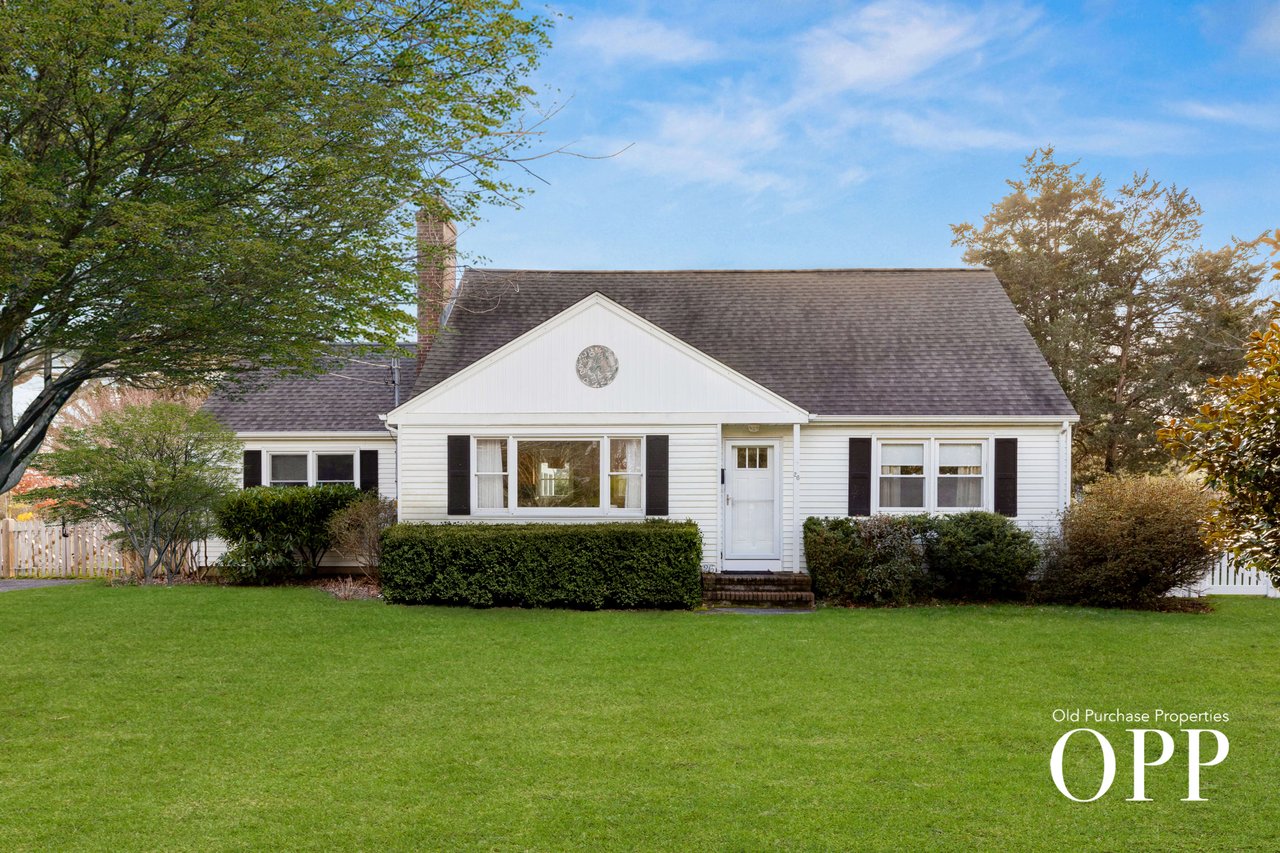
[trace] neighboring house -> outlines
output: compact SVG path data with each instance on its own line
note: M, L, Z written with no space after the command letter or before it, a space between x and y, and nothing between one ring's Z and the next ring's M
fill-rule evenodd
M1069 500L1071 427L1077 416L993 273L986 270L604 271L468 270L454 292L452 264L446 260L422 271L417 377L395 407L390 387L368 395L339 376L275 382L240 403L215 395L208 407L246 441L245 482L287 482L285 468L316 483L329 453L354 454L341 479L361 480L365 449L379 452L378 489L397 498L402 521L549 521L693 519L702 527L706 570L792 571L803 568L801 525L806 517L991 509L1032 528L1051 525ZM420 238L449 245L452 229L423 222Z

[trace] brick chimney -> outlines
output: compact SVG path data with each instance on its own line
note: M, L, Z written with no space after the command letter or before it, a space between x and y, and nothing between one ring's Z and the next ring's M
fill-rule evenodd
M456 229L452 222L437 218L419 209L416 219L418 297L417 316L417 369L420 371L436 334L444 308L453 293L456 280Z

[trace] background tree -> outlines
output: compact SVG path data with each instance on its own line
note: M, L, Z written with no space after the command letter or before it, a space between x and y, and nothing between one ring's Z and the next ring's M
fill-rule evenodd
M410 302L412 207L469 220L482 202L508 203L518 189L502 180L502 169L535 132L522 118L532 92L524 81L548 44L549 18L523 12L517 0L405 0L317 0L307 3L175 0L7 0L0 15L0 493L16 484L57 413L81 385L94 378L162 388L216 381L233 366L268 364L285 369L312 370L329 340L364 340L392 346L409 319L400 306ZM35 371L48 377L34 403L15 413L12 390Z
M214 505L234 488L233 476L242 451L235 434L218 424L210 415L173 402L157 402L109 413L88 428L64 430L59 447L39 456L38 468L61 482L33 493L34 497L57 500L57 513L68 521L103 520L120 528L114 537L141 557L144 581L150 582L160 570L171 583L191 543L210 535Z
M1195 414L1173 419L1159 434L1166 447L1192 470L1204 474L1206 485L1216 492L1215 511L1210 523L1210 541L1269 574L1280 585L1280 320L1273 319L1265 331L1253 333L1245 353L1243 371L1208 380L1205 401ZM1264 240L1280 255L1280 229ZM1280 316L1280 302L1272 302L1273 317ZM1280 281L1280 259L1272 265Z
M1168 462L1155 439L1156 428L1170 415L1183 412L1206 377L1238 369L1241 344L1261 325L1259 288L1265 269L1256 259L1256 242L1235 241L1219 250L1201 248L1200 206L1186 190L1161 185L1143 174L1111 193L1101 178L1078 172L1076 163L1058 164L1050 147L1028 156L1023 179L1008 181L1011 192L993 206L980 227L965 223L953 226L954 243L965 247L964 261L993 268L1082 419L1074 432L1074 468L1077 480L1088 481L1102 473L1150 471Z
M156 402L175 402L192 411L198 409L208 395L199 389L185 388L149 388L97 381L90 381L80 387L59 412L48 431L48 445L58 447L61 434L68 430L84 429L99 422L105 416L131 408L149 405Z

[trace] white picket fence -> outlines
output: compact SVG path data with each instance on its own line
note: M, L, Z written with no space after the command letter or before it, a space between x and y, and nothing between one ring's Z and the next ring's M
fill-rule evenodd
M1280 598L1280 591L1272 583L1268 573L1236 568L1230 557L1224 555L1211 571L1195 586L1176 591L1175 594L1187 597L1197 597L1207 595L1250 595Z

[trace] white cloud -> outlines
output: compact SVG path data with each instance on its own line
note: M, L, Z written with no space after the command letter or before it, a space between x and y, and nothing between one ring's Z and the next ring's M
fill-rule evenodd
M793 188L792 182L776 171L761 167L757 164L786 144L787 136L779 113L763 105L734 100L710 107L680 105L661 105L653 108L653 132L647 140L639 141L617 158L620 164L672 179L681 184L714 184L731 186L748 192L785 191Z
M1280 52L1280 1L1264 9L1245 39L1245 46L1252 52L1274 56Z
M891 112L880 116L879 121L888 131L893 139L900 144L917 148L948 151L971 150L1029 150L1041 143L1027 135L1004 128L985 127L944 114L934 112L923 115L916 115L903 112Z
M820 92L845 91L877 91L910 81L949 60L970 56L993 41L1010 39L1027 30L1037 15L1018 6L986 6L975 10L909 0L879 0L812 30L801 38L801 53L808 84Z
M854 165L847 168L836 177L837 184L841 187L847 187L861 184L870 178L870 172L859 166Z
M1280 126L1280 110L1260 104L1249 104L1236 102L1210 103L1199 101L1183 101L1171 105L1172 111L1176 114L1193 119L1257 129L1272 129Z
M953 152L979 150L1027 152L1036 147L1052 144L1071 152L1124 156L1184 151L1188 146L1190 137L1186 129L1166 122L1110 117L1080 118L1056 121L1051 129L1038 126L1020 129L989 123L978 123L967 117L944 111L931 111L919 114L892 110L874 118L898 144L919 149Z
M635 17L615 17L590 19L577 26L570 37L575 44L594 50L609 62L636 61L666 64L683 64L700 62L713 58L717 53L716 44L650 19Z

